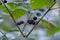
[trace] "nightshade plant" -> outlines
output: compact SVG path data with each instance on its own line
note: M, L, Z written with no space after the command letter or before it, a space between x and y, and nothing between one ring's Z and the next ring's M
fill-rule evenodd
M56 4L56 1L55 0L44 0L43 2L42 0L30 0L30 3L28 4L28 3L24 3L25 0L22 1L22 0L16 3L13 2L7 2L7 0L5 0L3 1L3 0L1 0L0 2L2 2L0 3L1 5L0 5L0 9L2 9L3 12L7 13L8 15L10 15L11 18L12 18L12 20L14 21L15 25L18 29L21 34L23 37L28 37L34 29L34 28L36 28L39 23L41 21L44 26L47 26L47 23L48 23L48 26L50 26L54 28L55 26L53 24L49 23L43 19L47 13L51 10L51 8ZM24 14L27 14L27 12L32 10L39 10L39 9L42 9L45 8L45 7L48 8L46 12L44 12L44 13L38 21L36 21L38 18L37 17L32 17L32 19L29 19L33 14L29 17L26 23L24 23L24 21L22 21L19 23L16 22L17 19L21 18ZM29 24L33 24L35 26L28 32L28 34L25 35L23 32L24 32L24 30L28 22ZM24 24L24 26L22 30L20 29L20 27L17 25ZM30 12L28 14L30 14ZM44 10L41 10L44 11ZM39 15L39 14L36 14ZM4 4L2 5L2 4ZM7 37L5 36L5 37ZM1 3L2 3L2 4ZM45 22L46 22L46 23ZM45 24L44 24L45 23ZM45 24L46 24L46 25ZM56 28L55 29L56 29ZM12 30L11 30L12 31ZM22 31L23 30L23 31ZM53 33L52 33L53 34ZM8 39L7 40L8 40Z

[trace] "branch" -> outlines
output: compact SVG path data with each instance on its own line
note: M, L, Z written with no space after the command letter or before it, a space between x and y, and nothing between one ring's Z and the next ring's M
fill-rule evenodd
M27 21L24 25L22 32L24 32L24 31L26 27L27 23Z
M34 26L28 33L26 36L27 38L33 30L35 27L36 29L36 27L38 24L45 16L55 4L57 2L53 2L55 3L49 7L49 8L40 19Z
M7 40L8 40L8 39L5 34L1 31L0 31L6 39Z
M30 18L31 18L32 14L30 14L30 10L27 11L27 20L30 20ZM27 22L24 25L22 32L24 32L25 29L27 24ZM29 6L29 5L28 5ZM30 8L30 7L29 8Z
M2 0L1 0L3 4L7 10L14 22L16 26L19 30L23 37L25 37L21 30L17 24L12 14L9 10L5 4L5 2L4 4Z
M33 15L28 13L30 13L28 10L27 15L27 20L30 20L31 17ZM27 23L27 21L24 25L22 32L24 32L24 31L26 27Z

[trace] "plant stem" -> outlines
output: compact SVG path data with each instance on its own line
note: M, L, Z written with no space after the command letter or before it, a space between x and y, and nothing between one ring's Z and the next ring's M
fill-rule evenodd
M53 5L52 4L49 8L40 19L37 23L36 21L36 23L32 29L30 30L26 36L27 38L33 30L33 29L37 27L38 24L45 16L55 4L57 2L54 2Z
M0 31L6 39L7 40L8 40L8 39L5 34L1 31Z
M26 27L27 23L25 23L22 31L23 33Z
M27 13L27 20L31 20L30 19L32 15L31 13L30 15L30 10L28 10ZM24 31L26 27L27 23L27 21L24 25L22 32L24 32ZM30 6L29 4L28 6Z
M5 2L4 4L2 0L1 0L7 10L14 22L16 26L19 30L23 37L25 37L18 25L17 25L15 20L12 14L9 10L5 4Z

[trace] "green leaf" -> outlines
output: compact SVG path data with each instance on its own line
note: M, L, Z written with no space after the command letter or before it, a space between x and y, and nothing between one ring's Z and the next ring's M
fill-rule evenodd
M20 3L15 3L11 2L6 4L12 9L10 10L15 10L12 12L12 16L13 15L15 19L17 19L24 15L26 12L26 10L22 9L19 8L19 9L16 7L23 5Z
M41 22L44 27L48 29L47 32L49 35L53 36L56 32L60 31L60 28L57 27L51 23L45 20L42 20Z
M26 14L27 11L23 9L15 9L13 13L11 14L13 15L15 19L17 19L21 17L25 14Z
M6 32L10 32L19 31L17 30L13 30L6 26L7 25L1 24L0 25L0 29Z
M30 3L33 9L38 9L47 7L53 4L54 2L54 0L30 0Z
M9 17L11 16L4 15L2 14L3 21L4 22L0 23L0 29L6 32L13 32L17 31L18 33L18 29L17 29L15 24L11 18ZM1 15L1 14L0 13L0 15Z
M5 7L4 5L0 5L0 6L1 11L8 13L8 12Z
M47 33L48 35L53 36L56 32L60 32L60 28L54 28L49 30L48 28Z
M12 9L17 9L15 8L21 5L21 4L22 3L18 3L10 2L6 4Z
M43 19L41 22L42 23L44 27L49 28L54 28L55 26L51 23Z

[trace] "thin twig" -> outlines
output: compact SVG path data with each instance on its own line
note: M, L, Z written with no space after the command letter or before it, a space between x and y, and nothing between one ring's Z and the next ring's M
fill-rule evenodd
M5 4L5 2L4 4L2 0L1 0L7 10L14 22L16 26L19 30L23 37L25 37L18 25L17 25L15 20L12 14L9 10Z
M24 32L24 31L26 27L27 23L27 21L24 25L22 32Z
M0 31L6 39L7 40L9 39L5 36L7 35L2 32L2 31Z
M30 10L28 10L27 13L27 20L31 20L30 19L32 15L31 13L30 15ZM27 23L27 21L24 25L22 32L24 32L24 31L26 27Z
M25 26L23 27L22 31L23 33L26 27L27 23L27 22L23 25ZM27 21L29 18L28 13L27 11L26 17L27 15Z
M30 12L28 12L27 16L27 20L30 20L31 17L32 20L31 16L33 15L28 13ZM27 23L27 21L24 25L22 32L25 30ZM29 15L29 16L28 17L28 15Z
M49 8L40 19L34 26L28 33L26 36L27 38L33 30L35 27L36 29L36 27L38 24L45 16L55 4L57 2L53 2L55 3L49 7Z

